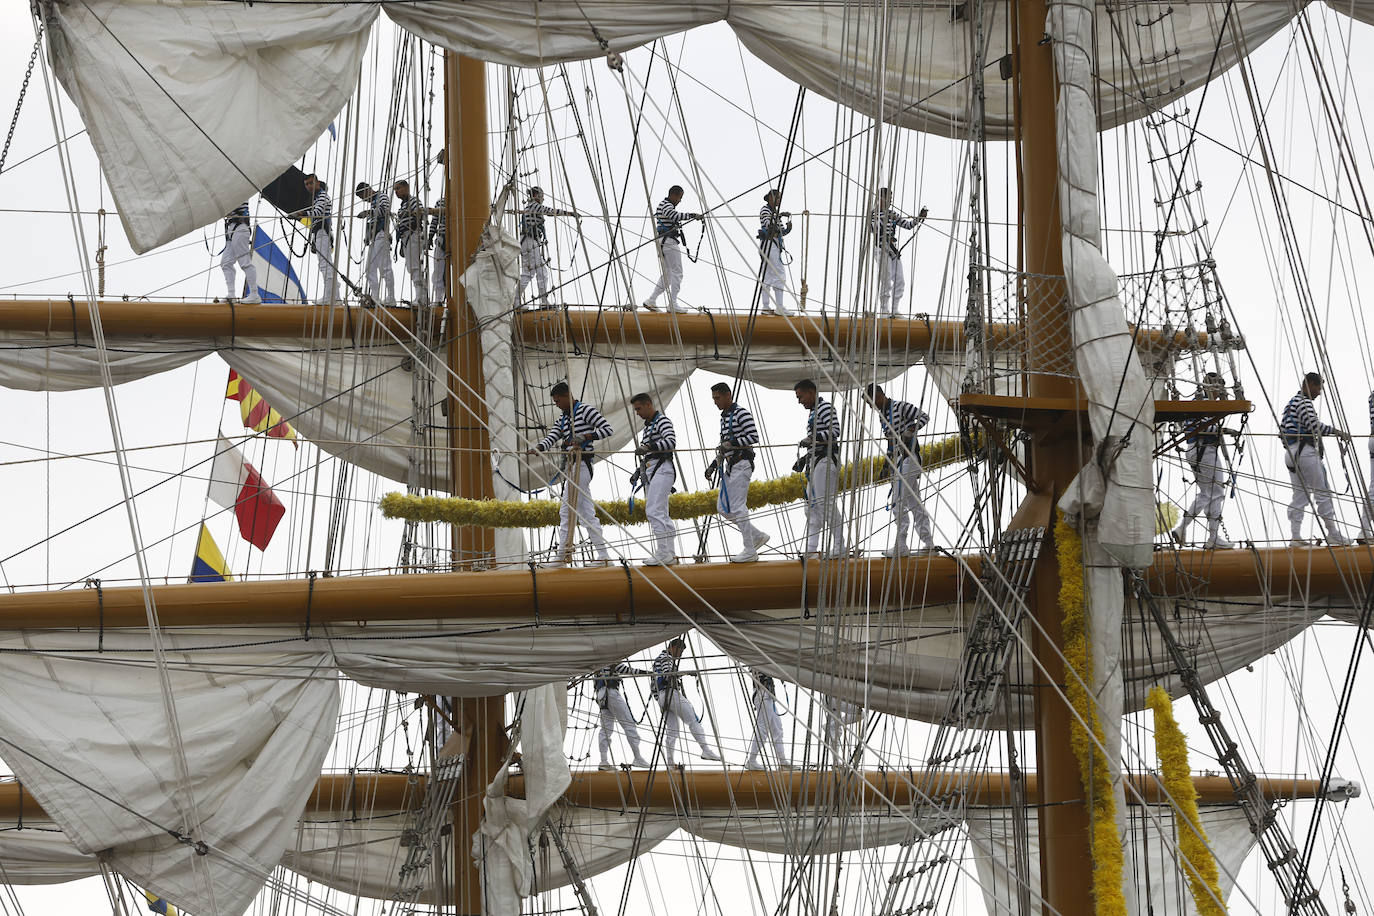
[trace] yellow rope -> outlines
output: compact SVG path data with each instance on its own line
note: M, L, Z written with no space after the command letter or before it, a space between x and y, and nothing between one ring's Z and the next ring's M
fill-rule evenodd
M379 504L383 517L495 528L531 528L555 526L558 522L559 504L557 500L509 501L495 500L473 500L448 497L418 496L394 492L384 495ZM783 477L750 483L747 503L750 508L785 504L805 498L806 477L802 474L794 473ZM669 515L675 519L690 519L715 514L717 510L718 489L671 494L669 501ZM840 490L854 489L878 481L885 463L883 456L846 464L840 469ZM962 460L965 454L961 437L953 436L920 448L922 467L929 470ZM635 500L632 512L626 500L598 500L596 504L599 519L621 525L646 523L643 500Z
M1126 901L1123 893L1124 856L1116 818L1114 793L1105 753L1101 749L1105 742L1096 708L1087 686L1093 682L1088 639L1082 541L1076 529L1067 524L1060 512L1055 528L1060 584L1059 602L1063 618L1063 647L1067 668L1065 680L1069 702L1078 715L1070 720L1071 745L1077 758L1090 821L1093 863L1092 888L1098 916L1127 916ZM1081 722L1090 723L1091 739Z
M1178 841L1188 879L1190 892L1199 916L1226 916L1227 910L1219 883L1219 871L1200 819L1196 789L1192 780L1185 737L1173 715L1172 700L1162 687L1156 686L1148 693L1147 702L1153 713L1156 750L1160 763L1163 783L1179 815L1186 823L1178 829Z

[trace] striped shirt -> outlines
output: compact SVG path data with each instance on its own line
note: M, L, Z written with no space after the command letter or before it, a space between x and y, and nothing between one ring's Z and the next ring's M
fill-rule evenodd
M652 452L662 453L661 457L669 457L676 446L675 430L671 420L660 411L655 413L650 419L644 421L644 428L642 436L642 444Z
M437 212L431 217L426 244L427 248L434 247L437 253L447 255L447 218L446 199L442 197L436 203Z
M913 217L901 217L891 208L883 209L875 208L870 215L869 227L876 247L894 256L899 254L895 234L896 228L914 229L917 224L917 219Z
M531 200L526 205L521 214L520 221L520 235L521 239L531 238L541 244L546 243L545 217L559 215L557 210Z
M750 447L758 444L759 438L754 419L750 412L736 403L732 403L730 407L722 412L720 432L722 446L732 446Z
M375 238L388 232L390 221L390 206L389 195L378 192L374 192L370 202L370 206L366 216L364 232L364 243L370 243Z
M771 676L751 667L749 671L754 685L751 700L756 703L765 697L770 699L776 697L775 682ZM762 689L764 694L759 693Z
M665 198L658 206L655 212L656 235L660 240L671 238L681 242L683 238L681 227L688 220L694 217L698 214L683 214L678 211L675 204L669 198Z
M1190 421L1183 426L1185 440L1189 445L1208 446L1221 446L1221 433L1219 428L1220 420L1213 418ZM1211 396L1201 387L1194 395L1194 400L1208 400Z
M398 238L404 241L413 233L423 231L425 221L423 213L423 206L416 196L412 195L401 201L397 209L395 224Z
M1321 451L1321 436L1335 434L1335 428L1320 422L1311 398L1300 390L1287 404L1282 415L1280 426L1280 433L1285 445L1314 445Z
M251 222L251 213L248 203L244 202L237 207L224 218L225 235L226 241L230 238L238 226L248 227Z
M674 657L666 648L655 660L652 667L654 676L652 692L656 695L663 692L675 690L681 691L681 676L677 674L679 659Z
M594 440L608 438L613 435L613 429L609 423L596 408L574 400L570 412L562 415L552 430L538 443L537 448L544 452L560 441L565 449L575 445L578 437L588 437L579 444L584 451L590 451Z
M784 224L777 209L766 204L759 210L759 220L760 224L757 234L758 238L764 242L772 241L781 249L782 245L781 237L789 234L793 227L790 220Z
M599 702L603 701L605 693L610 690L620 690L624 676L649 673L633 667L624 661L603 667L595 672L593 683L595 696Z
M837 445L841 437L841 426L833 406L822 398L818 396L809 414L807 426L807 433L813 440L817 444Z
M323 186L316 189L311 205L303 215L312 219L311 228L312 234L321 231L332 232L332 221L330 217L332 210L332 201Z
M929 422L929 415L924 411L912 403L888 398L884 407L879 414L882 431L888 440L887 456L891 457L896 454L899 441L909 438L909 446L915 451L914 435Z

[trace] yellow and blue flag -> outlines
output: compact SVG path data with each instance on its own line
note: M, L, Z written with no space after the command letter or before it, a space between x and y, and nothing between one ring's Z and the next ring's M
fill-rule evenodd
M151 893L144 891L145 896L148 902L148 908L151 912L165 916L180 916L179 911L174 907L161 898Z
M202 523L190 578L191 582L232 581L233 577L229 572L221 552L206 526Z

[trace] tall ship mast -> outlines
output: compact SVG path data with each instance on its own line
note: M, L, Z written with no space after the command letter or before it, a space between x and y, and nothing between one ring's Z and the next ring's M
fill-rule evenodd
M16 263L17 294L0 301L0 386L42 396L45 428L80 396L84 431L110 447L7 446L25 507L25 447L42 452L44 506L0 558L0 762L0 914L63 902L84 912L489 914L622 913L927 914L1359 913L1368 903L1356 840L1373 818L1360 791L1362 735L1352 724L1374 564L1374 516L1343 394L1362 408L1373 373L1342 375L1363 332L1358 293L1313 281L1319 256L1331 277L1357 278L1374 250L1352 64L1373 13L1269 4L752 2L663 4L621 0L439 0L423 3L38 1L15 117L0 173L39 168L60 186L76 266L60 296ZM1234 156L1263 225L1245 227L1277 290L1272 312L1232 306L1260 267L1224 263L1204 141ZM1320 189L1290 174L1264 44L1277 35L1302 51ZM133 395L171 405L188 413L179 453L134 424ZM97 460L114 499L53 485L53 466ZM153 265L191 239L191 275L146 296ZM54 564L37 550L69 535L119 542ZM220 360L230 370L226 400L209 416L196 398ZM1253 671L1268 665L1290 706L1259 704ZM1248 145L1234 149L1201 118L1224 107ZM1294 197L1336 222L1316 244ZM1307 502L1323 537L1303 540Z

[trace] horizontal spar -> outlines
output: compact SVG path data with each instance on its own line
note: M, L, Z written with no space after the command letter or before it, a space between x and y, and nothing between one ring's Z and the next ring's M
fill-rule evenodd
M413 312L408 308L371 308L319 305L247 304L182 302L102 300L98 303L103 332L110 336L183 337L273 337L346 339L355 331L379 324L394 331L412 328ZM55 337L92 334L88 302L77 296L72 302L62 299L0 301L0 331L47 332Z
M787 560L742 564L684 564L673 567L621 567L547 570L505 569L492 571L320 578L298 579L154 585L153 593L162 626L292 625L423 620L506 620L514 622L580 617L628 621L632 615L744 613L761 609L849 606L884 609L950 603L972 594L983 562L979 556L932 555L897 559L873 558L803 563ZM1146 580L1154 594L1303 599L1357 595L1374 574L1374 548L1353 546L1341 548L1190 550L1158 553ZM135 586L0 593L0 630L143 627L146 621L141 590Z
M867 806L881 805L884 797L909 810L913 800L913 786L945 793L963 787L972 805L997 806L1012 804L1009 774L998 771L976 774L957 772L927 774L917 769L909 774L886 770L847 771L799 770L768 773L758 771L662 770L624 772L575 771L564 798L569 804L586 807L618 809L643 805L662 808L772 810L787 806L827 806L841 799L856 803L861 792ZM349 814L356 817L407 810L420 802L427 777L399 773L322 774L307 804L307 814ZM0 782L0 822L47 816L29 791L16 782ZM1262 777L1258 780L1267 799L1313 799L1320 795L1320 780L1285 777ZM1221 776L1194 776L1200 804L1229 804L1236 800L1228 780ZM1164 799L1153 777L1133 773L1127 778L1148 803L1161 803ZM1025 778L1026 803L1039 803L1038 774L1028 773ZM523 797L524 776L516 773L508 781L508 795ZM1346 781L1333 778L1332 785L1342 792L1352 791ZM1138 803L1135 794L1127 790L1128 804Z

